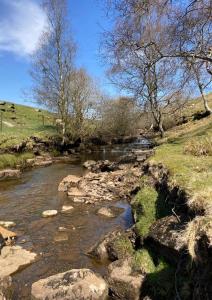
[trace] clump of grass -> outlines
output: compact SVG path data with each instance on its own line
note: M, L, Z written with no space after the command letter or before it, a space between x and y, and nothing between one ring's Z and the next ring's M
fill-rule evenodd
M133 207L134 215L136 222L136 227L139 233L142 237L146 237L148 235L150 227L155 221L156 219L156 203L158 196L158 194L154 188L150 186L144 186L142 190L138 192L138 193L135 198L132 207Z
M196 156L212 156L212 138L210 137L205 137L203 138L194 138L188 141L184 147L184 151L186 154L190 154Z
M28 159L33 158L34 155L31 153L25 153L21 154L1 154L0 157L0 169L11 168L15 168L19 165L21 168L25 167L26 161Z
M165 261L161 259L158 264L155 268L154 272L151 273L147 275L146 282L146 289L150 291L150 296L154 299L162 300L167 299L174 299L174 294L175 294L174 290L175 274L175 268L166 263Z
M149 250L143 249L141 250L136 251L133 257L132 263L132 267L134 271L140 271L145 274L152 273L154 272L156 267L155 266L153 260L148 251Z

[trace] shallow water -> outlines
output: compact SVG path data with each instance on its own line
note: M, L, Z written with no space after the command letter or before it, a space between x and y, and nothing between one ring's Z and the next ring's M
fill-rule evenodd
M125 153L127 148L118 146L112 149L102 148L95 153L83 155L71 163L63 163L55 164L45 168L38 168L25 172L20 180L16 180L4 182L0 182L0 220L13 221L17 224L14 229L20 236L17 243L29 249L38 254L38 260L13 276L15 282L16 288L14 299L30 299L30 289L32 282L48 276L74 268L89 268L104 275L106 270L105 265L97 262L85 255L86 251L99 240L99 238L117 227L125 229L130 227L133 223L131 211L129 204L121 200L117 202L109 203L102 202L97 205L74 203L64 194L57 191L59 182L69 174L82 176L85 172L82 166L83 162L88 159L109 159L114 160ZM124 208L124 212L116 218L107 219L96 214L97 209L108 204L119 206ZM42 218L42 212L48 209L57 209L59 213L57 216L50 218ZM61 207L64 205L71 205L75 208L69 213L61 213ZM65 227L68 231L62 232L58 231L58 227Z

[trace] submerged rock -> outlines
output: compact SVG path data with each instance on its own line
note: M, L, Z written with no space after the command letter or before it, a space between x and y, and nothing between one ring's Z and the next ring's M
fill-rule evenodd
M108 290L107 283L100 276L96 274L92 271L88 269L74 269L69 271L51 276L45 279L42 279L32 284L32 288L31 293L33 300L59 299L68 300L83 300L87 299L98 300L103 300L107 298L108 294Z
M111 292L114 297L119 299L136 300L140 299L140 294L142 286L143 283L145 279L145 275L137 273L133 273L133 271L131 265L131 258L126 258L128 259L121 259L111 263L108 268L108 278L107 276L109 287L111 291Z
M0 300L11 300L12 298L13 291L12 278L10 276L6 276L4 277L0 277Z
M61 212L63 213L72 211L74 208L73 206L69 205L63 205L62 208Z
M116 217L124 211L124 209L122 208L117 207L113 206L109 206L111 207L104 207L100 208L97 212L97 214L107 217L112 218Z
M55 216L59 213L58 212L57 210L47 210L43 212L42 215L44 217L50 217Z
M25 267L35 261L35 260L37 256L36 254L26 250L19 246L6 246L1 250L0 261L0 278L3 277L8 276L13 274L24 267Z

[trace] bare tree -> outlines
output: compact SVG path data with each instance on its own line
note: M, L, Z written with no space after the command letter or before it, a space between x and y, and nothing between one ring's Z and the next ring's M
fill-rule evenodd
M114 4L116 9L115 20L115 26L113 30L105 34L105 57L111 65L109 74L112 81L122 89L126 90L130 93L144 106L150 109L154 118L156 124L162 137L164 133L163 124L163 114L168 111L167 107L171 105L179 95L186 83L185 79L182 75L182 71L179 62L179 58L171 59L160 54L166 51L165 50L171 37L167 34L166 20L169 19L165 13L167 8L160 9L164 1L153 1L149 2L134 0L117 0Z
M70 91L69 92L70 84L69 80L71 72L73 72L74 66L73 62L76 48L70 33L67 17L67 0L45 0L43 6L46 12L48 19L48 27L42 37L40 44L40 48L33 58L33 62L31 71L31 75L34 83L33 90L34 96L37 102L57 112L62 121L63 127L63 142L64 144L67 131L67 127L69 119L69 110L71 98L69 97Z
M70 119L70 123L72 134L78 137L82 137L87 134L90 134L89 129L89 124L96 119L96 105L99 94L98 90L94 81L88 74L85 69L74 70L70 75L69 78L69 95L70 99L69 104Z

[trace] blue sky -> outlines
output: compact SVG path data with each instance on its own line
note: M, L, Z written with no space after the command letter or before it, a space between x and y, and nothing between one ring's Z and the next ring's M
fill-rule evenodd
M39 6L39 0L0 0L0 99L9 100L20 103L26 103L23 94L23 90L27 89L30 85L31 81L28 71L30 67L30 55L36 50L39 37L46 23L46 16ZM108 81L105 75L106 66L104 66L99 57L99 47L101 27L106 28L110 27L110 23L105 16L101 6L101 0L68 0L69 8L69 15L74 38L78 45L77 61L77 65L85 67L92 76L97 79L99 83L106 91L112 95L116 95L116 90Z

